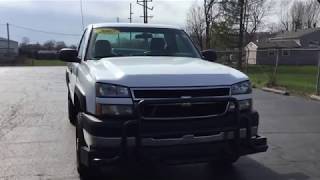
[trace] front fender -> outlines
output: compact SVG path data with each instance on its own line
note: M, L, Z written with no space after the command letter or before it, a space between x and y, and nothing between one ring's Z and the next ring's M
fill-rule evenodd
M77 89L75 93L79 98L80 103L82 107L81 108L86 111L82 111L87 113L94 114L95 112L96 101L95 88L95 80L94 76L91 75L90 70L86 62L82 62L80 66L78 68L77 74L76 89Z
M87 112L87 108L86 101L85 93L81 91L77 86L75 89L75 95L77 98L79 102L79 107L81 112Z

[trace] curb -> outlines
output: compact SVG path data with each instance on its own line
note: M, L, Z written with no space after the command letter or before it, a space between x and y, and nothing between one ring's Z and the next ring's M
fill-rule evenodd
M272 88L264 87L262 89L263 91L272 92L278 94L289 96L291 94L287 91L285 91Z
M320 101L320 96L314 95L310 95L310 98L314 100Z

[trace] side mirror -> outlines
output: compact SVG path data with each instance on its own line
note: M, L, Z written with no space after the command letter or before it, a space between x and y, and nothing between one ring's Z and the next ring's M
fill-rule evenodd
M212 49L208 49L210 50L205 50L201 52L203 57L203 59L207 60L208 61L215 62L217 59L217 53Z
M64 48L60 50L59 54L59 58L61 61L68 62L75 62L79 63L80 61L80 59L78 57L78 51L75 49L68 48Z

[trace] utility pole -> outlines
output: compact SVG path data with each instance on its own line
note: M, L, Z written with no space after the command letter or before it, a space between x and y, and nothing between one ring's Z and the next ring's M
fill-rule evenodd
M144 18L144 23L148 23L148 18L152 18L154 16L148 16L148 10L152 10L151 11L155 8L151 7L152 8L148 7L148 2L152 2L152 0L137 0L137 4L143 7L143 12L144 12L142 17Z
M133 18L132 20L132 16L134 13L132 11L132 3L130 3L130 16L129 19L131 24L132 22ZM132 32L130 32L130 40L132 40Z
M318 67L317 78L316 91L316 95L319 96L320 96L320 50L318 53Z
M316 91L316 95L318 95L319 97L320 93L320 52L318 52L318 67L317 80ZM320 0L316 0L319 2L320 4Z
M242 68L242 64L243 48L243 41L244 37L243 39L244 33L244 21L243 23L244 17L244 0L238 0L238 2L240 10L240 17L239 28L240 26L239 35L239 42L238 46L239 50L239 54L237 66L240 71Z
M84 19L83 8L83 4L82 0L80 0L80 6L81 20L82 25L82 29L83 31L85 27L84 26Z
M10 36L9 23L6 24L7 28L7 54L10 55Z
M134 13L132 11L132 3L130 3L130 17L128 18L130 21L131 24L132 22L132 16Z

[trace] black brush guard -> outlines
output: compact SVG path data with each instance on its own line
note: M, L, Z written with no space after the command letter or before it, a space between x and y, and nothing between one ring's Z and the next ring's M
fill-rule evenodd
M142 139L144 138L142 133L144 121L147 120L141 114L141 110L144 105L153 104L187 103L195 103L199 102L203 103L208 102L225 102L234 103L235 107L234 111L226 113L232 113L235 119L235 123L234 128L228 130L228 132L233 131L234 133L234 137L233 142L235 149L233 150L236 156L256 153L261 152L265 152L268 148L267 143L267 139L264 137L257 136L253 138L251 130L251 117L248 116L244 118L247 119L246 128L246 138L241 140L240 135L240 115L239 104L236 98L229 97L217 97L213 98L201 98L179 99L153 100L142 100L135 104L135 110L138 118L134 120L129 120L124 122L122 128L121 146L119 155L109 159L103 158L95 158L97 154L96 152L88 152L89 162L95 165L106 165L117 162L128 162L129 158L128 145L128 129L133 126L136 127L137 131L135 135L135 158L138 162L143 152L143 148ZM242 148L244 144L246 148Z

